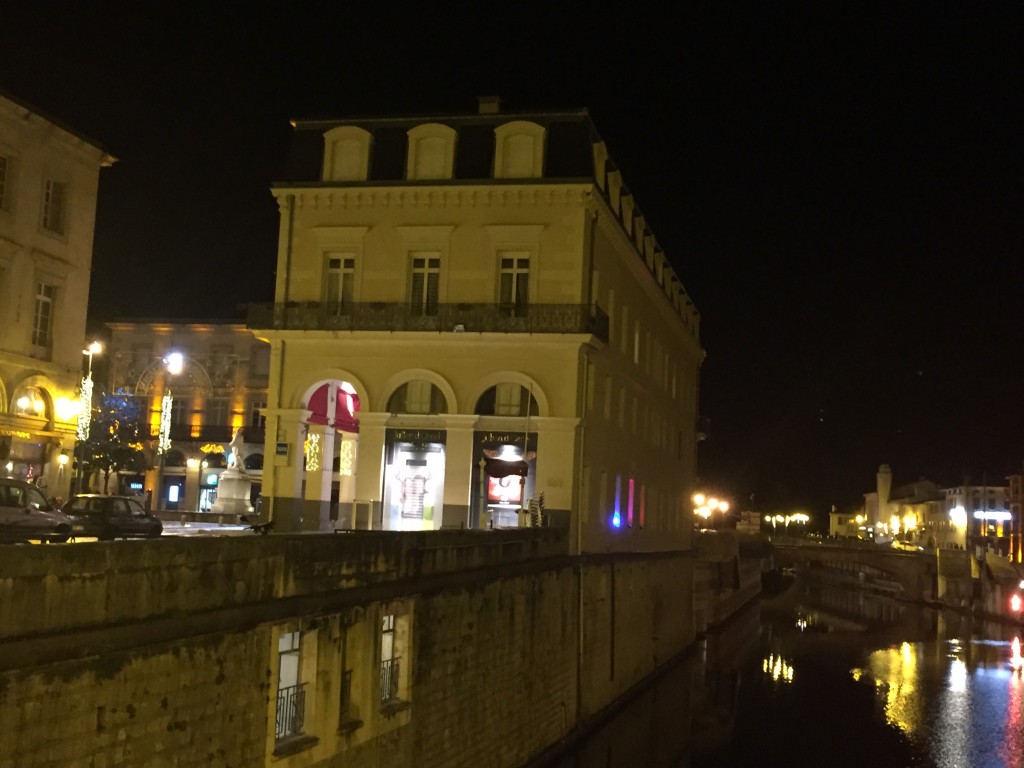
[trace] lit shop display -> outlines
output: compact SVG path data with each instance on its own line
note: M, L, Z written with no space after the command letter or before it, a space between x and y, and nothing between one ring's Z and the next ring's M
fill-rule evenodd
M388 430L383 507L385 516L384 527L389 530L426 530L440 528L442 515L445 466L444 431L420 430Z
M492 527L515 527L519 525L520 511L527 508L533 492L536 460L535 435L528 436L523 433L492 433L477 433L478 447L476 505L479 524ZM529 449L524 449L528 441Z

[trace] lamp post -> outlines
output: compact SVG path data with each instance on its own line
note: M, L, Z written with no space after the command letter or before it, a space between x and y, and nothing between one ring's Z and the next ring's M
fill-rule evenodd
M162 502L162 486L167 452L171 446L170 431L173 401L173 397L169 386L165 386L164 393L161 400L160 420L158 436L157 453L159 458L154 497L155 507L158 511ZM167 374L174 375L180 374L184 367L184 356L178 352L171 352L163 361Z
M88 439L90 430L93 386L92 375L92 364L93 356L102 353L102 344L97 341L93 341L81 352L88 357L87 373L81 382L81 409L78 416L77 441L81 449L76 480L76 492L81 492L84 472L85 454L85 443Z

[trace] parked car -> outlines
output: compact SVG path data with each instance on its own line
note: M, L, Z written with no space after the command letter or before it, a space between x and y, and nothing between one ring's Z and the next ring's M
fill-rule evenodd
M117 538L148 538L159 537L162 533L162 522L146 510L138 498L129 496L109 496L94 494L82 494L75 496L64 505L63 512L70 518L73 535L77 538L89 538L94 537L101 540L109 540Z
M72 521L52 505L39 489L30 483L10 478L0 478L0 543L14 543L32 541L55 542L66 542L72 533Z

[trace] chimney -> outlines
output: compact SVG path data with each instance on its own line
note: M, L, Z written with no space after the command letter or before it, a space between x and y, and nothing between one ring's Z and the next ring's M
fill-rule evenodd
M498 96L478 96L479 114L496 114L500 112L501 102L501 98Z

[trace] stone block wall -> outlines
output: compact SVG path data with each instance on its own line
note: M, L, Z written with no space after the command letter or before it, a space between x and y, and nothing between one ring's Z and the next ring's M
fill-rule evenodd
M0 768L175 766L365 768L383 765L520 766L566 736L692 643L692 559L686 552L572 557L564 555L565 533L540 530L473 534L290 536L13 548L0 568ZM302 731L279 740L275 733L280 662L278 639L293 632L300 637L305 705ZM401 680L394 698L382 697L381 617L396 617L396 654L401 657ZM21 577L17 560L29 554L36 558Z

